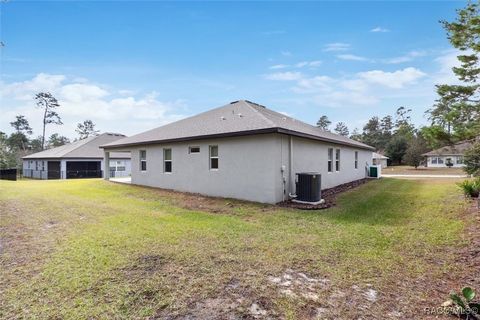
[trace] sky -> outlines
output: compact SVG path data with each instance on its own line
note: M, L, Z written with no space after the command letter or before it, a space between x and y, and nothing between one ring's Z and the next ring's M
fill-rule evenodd
M455 10L463 7L465 2L432 1L314 2L244 2L222 1L213 2L119 1L29 1L11 0L1 3L0 37L2 42L0 68L0 131L11 133L10 123L19 113L26 116L34 130L34 136L41 134L42 112L35 108L34 94L41 91L52 92L61 105L58 111L64 122L62 126L48 125L47 135L57 132L74 139L76 124L90 118L101 132L116 132L131 135L241 99L253 101L314 125L320 116L327 115L333 124L342 121L351 129L361 128L370 117L391 114L400 106L411 108L413 121L417 126L429 124L424 112L435 102L435 84L455 82L451 68L455 65L457 52L452 48L439 21L456 19Z

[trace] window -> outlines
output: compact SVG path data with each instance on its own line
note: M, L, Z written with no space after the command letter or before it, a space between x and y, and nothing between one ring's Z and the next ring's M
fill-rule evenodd
M340 149L336 149L336 153L335 166L336 171L340 171Z
M432 157L431 162L433 164L437 164L437 157Z
M463 164L463 156L457 156L456 161L457 164Z
M434 164L442 164L444 163L443 158L439 157L432 157L431 163Z
M38 171L38 161L35 161L35 170Z
M164 152L164 172L167 173L171 173L172 171L172 149L164 149L163 154Z
M439 157L438 157L438 164L443 164L444 163L443 158Z
M358 151L355 151L355 160L354 165L355 169L358 169Z
M146 154L146 150L140 150L140 170L142 171L146 171L147 169Z
M328 151L328 172L332 172L333 170L333 148L329 148Z
M126 170L125 166L119 166L115 169L118 171L125 171Z
M218 147L219 146L209 146L210 165L210 170L217 170L219 167Z
M196 153L200 153L200 147L198 146L190 146L189 149L189 153L191 154Z

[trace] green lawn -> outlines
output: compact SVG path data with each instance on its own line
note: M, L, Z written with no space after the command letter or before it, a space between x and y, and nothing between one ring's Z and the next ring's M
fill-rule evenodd
M27 318L50 319L114 319L187 317L214 319L264 317L295 319L313 319L318 316L335 317L382 315L386 318L411 317L423 306L432 306L427 299L443 275L459 268L454 261L454 248L464 246L467 241L461 237L465 222L462 216L464 201L452 181L418 181L387 179L371 182L341 196L335 208L319 211L302 211L224 199L215 199L95 180L0 182L1 248L0 317L4 319ZM429 279L428 283L418 283L418 279Z

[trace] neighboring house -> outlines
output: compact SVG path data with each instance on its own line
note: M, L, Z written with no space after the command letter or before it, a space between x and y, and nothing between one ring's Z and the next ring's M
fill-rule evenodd
M266 203L277 203L287 199L290 193L295 193L295 174L303 172L317 172L321 174L322 189L329 188L366 177L366 164L371 164L373 147L336 134L331 133L248 101L241 100L161 127L104 145L105 159L109 159L113 152L131 152L133 164L131 178L133 184L149 186L222 197L242 199Z
M426 167L448 167L448 164L451 163L451 167L464 167L463 160L464 154L466 150L472 147L474 140L466 140L460 142L431 151L422 155L426 157Z
M381 168L387 168L387 162L389 158L379 153L373 152L372 157L372 164L375 165L381 165Z
M91 137L58 147L46 150L23 157L23 176L31 178L44 179L96 178L104 176L102 171L104 151L98 146L127 137L123 135L112 133L105 133ZM131 162L129 153L113 153L109 161L109 165L110 177L121 176L129 176L131 171Z

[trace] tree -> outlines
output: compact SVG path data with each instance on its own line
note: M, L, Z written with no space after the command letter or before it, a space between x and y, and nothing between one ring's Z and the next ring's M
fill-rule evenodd
M334 130L337 134L348 137L349 135L349 130L345 123L341 122L338 122L335 127Z
M410 114L412 110L402 106L398 108L397 108L395 116L394 134L397 135L404 136L407 140L413 138L413 136L415 132L415 128L413 124L411 122L411 118Z
M32 129L29 124L28 120L22 115L17 115L16 118L16 120L12 122L10 122L10 125L14 128L16 132L21 133L31 134L33 133Z
M374 116L367 122L363 128L362 138L362 142L369 145L374 147L377 149L382 149L386 146L383 143L381 126L380 125L380 121L378 117Z
M15 121L9 123L14 128L15 132L11 136L9 139L9 144L13 147L15 147L25 151L28 144L28 139L27 135L29 135L33 133L32 129L29 124L28 120L22 115L17 115Z
M417 136L412 139L408 142L406 151L403 159L405 163L412 166L416 169L422 162L424 158L425 157L421 155L426 152L426 144L422 137L421 136Z
M70 141L67 137L59 135L58 133L53 133L49 138L47 143L49 148L52 148L64 145L70 143Z
M404 156L406 152L408 143L407 139L403 136L399 135L395 135L387 145L385 151L386 155L390 158L392 162L399 164L401 164Z
M450 143L461 140L473 138L480 133L480 87L478 83L480 72L480 60L479 56L480 50L480 4L477 2L469 2L465 8L457 11L457 18L455 22L442 21L443 26L447 32L448 39L452 45L464 53L456 57L461 65L452 69L455 74L462 83L453 85L445 84L437 85L437 93L439 97L436 101L435 105L427 112L432 123L435 128L428 134L439 139L444 139L446 135Z
M43 110L43 129L41 145L43 151L45 147L45 129L48 124L54 124L61 125L63 124L59 115L54 109L58 108L60 105L55 97L50 93L41 92L36 94L35 98L37 107Z
M357 141L362 142L362 136L359 131L358 128L354 128L354 129L351 134L349 138Z
M472 147L465 151L464 158L464 165L465 163L464 171L469 174L476 176L480 176L480 141L475 142Z
M32 153L38 152L44 150L43 145L42 147L43 137L41 136L37 136L39 137L30 140L30 149Z
M16 160L15 153L9 148L8 143L8 139L7 135L3 132L0 132L0 169L3 169L12 168L16 166Z
M322 128L324 130L329 131L328 127L330 126L331 122L328 118L328 117L324 115L320 117L320 118L317 122L317 127Z
M93 135L97 135L100 131L99 130L95 130L95 125L92 120L86 120L82 123L78 123L77 125L77 129L75 130L79 135L80 139L84 139L88 137Z

